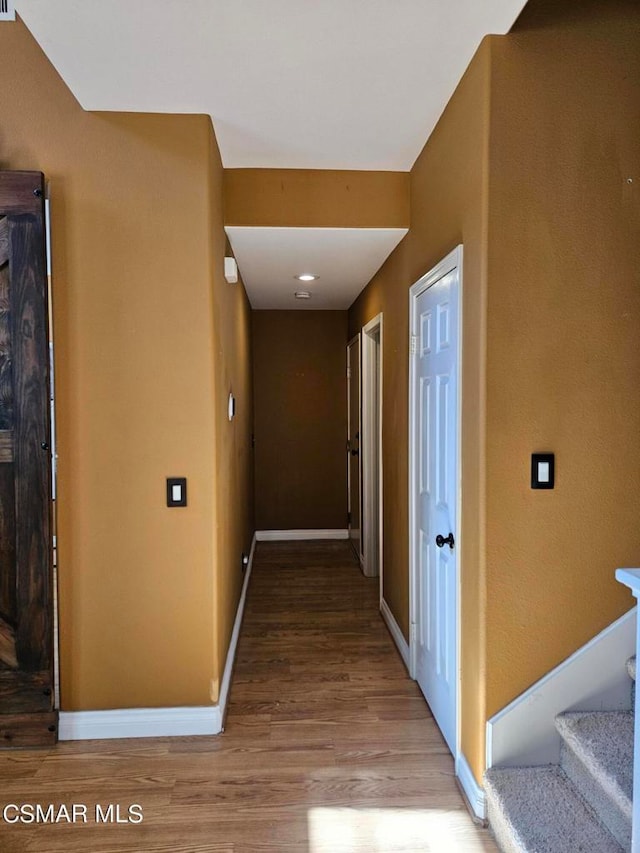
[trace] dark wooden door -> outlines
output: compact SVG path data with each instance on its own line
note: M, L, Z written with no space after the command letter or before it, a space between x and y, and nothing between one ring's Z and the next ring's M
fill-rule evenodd
M51 495L48 320L44 204L44 178L40 172L0 172L0 746L48 745L57 739L57 714L53 709L53 599L51 527Z

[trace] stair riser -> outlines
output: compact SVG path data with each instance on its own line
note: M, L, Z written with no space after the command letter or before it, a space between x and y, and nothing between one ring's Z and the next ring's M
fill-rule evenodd
M593 809L601 823L607 828L622 847L627 850L631 850L631 811L624 808L605 790L591 771L576 754L568 743L563 742L561 748L561 766L582 797Z

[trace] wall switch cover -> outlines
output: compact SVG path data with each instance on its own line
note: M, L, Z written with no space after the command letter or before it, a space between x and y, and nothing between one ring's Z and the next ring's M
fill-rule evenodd
M0 0L0 21L15 21L15 5L14 0Z
M187 507L187 485L186 478L177 478L167 478L167 507Z
M554 454L548 453L533 453L531 459L531 489L553 489L555 478L555 463Z

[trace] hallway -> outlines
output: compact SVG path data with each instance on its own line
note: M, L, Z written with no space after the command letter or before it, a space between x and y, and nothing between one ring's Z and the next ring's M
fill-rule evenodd
M49 750L0 753L0 780L3 803L87 804L88 823L44 825L0 824L0 848L4 853L60 851L190 853L249 853L255 851L302 853L394 853L400 851L429 851L433 853L473 853L496 850L488 832L473 825L454 781L452 760L414 682L410 681L377 610L378 580L363 578L345 542L262 543L258 545L239 648L225 733L218 737L68 742ZM95 825L95 804L119 804L124 818L131 803L141 804L145 820L139 825L117 824Z
M259 752L237 771L227 805L252 810L241 823L243 838L272 843L263 849L305 851L310 853L422 851L465 853L496 850L489 833L476 827L468 815L454 780L453 761L415 682L411 681L378 612L379 578L363 578L346 542L259 543L239 646L225 737L239 737L243 730Z

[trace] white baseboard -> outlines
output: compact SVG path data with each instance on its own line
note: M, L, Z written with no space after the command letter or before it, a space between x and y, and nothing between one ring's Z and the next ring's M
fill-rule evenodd
M243 584L226 659L217 707L220 707L222 727L224 728L227 702L235 660L237 648L244 612L248 587L251 575L257 539L255 531L253 537Z
M152 708L139 708L93 711L59 712L59 741L80 740L197 735L214 735L222 732L222 716L218 705L199 707Z
M257 541L285 541L308 540L344 540L348 539L348 529L292 529L290 530L264 530L255 532Z
M246 571L227 656L217 704L199 707L141 708L68 712L61 711L59 715L59 741L77 740L207 735L216 735L223 731L225 712L251 572L257 537L254 533L249 561Z
M483 789L478 783L464 755L461 752L456 759L456 766L455 768L456 776L467 798L469 804L473 812L478 819L484 821L486 816L485 801L485 794Z
M626 662L636 651L636 607L609 626L488 721L486 729L486 745L487 767L532 766L558 763L560 758L560 736L554 724L556 715L565 711L580 710L629 710L631 706L631 683L626 670Z
M408 671L410 670L409 659L409 646L394 616L383 597L380 603L380 612L395 642L399 652Z

